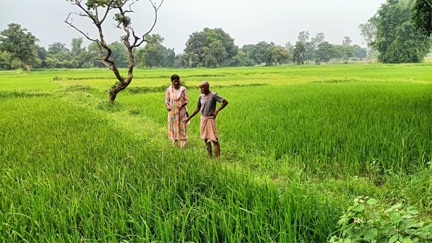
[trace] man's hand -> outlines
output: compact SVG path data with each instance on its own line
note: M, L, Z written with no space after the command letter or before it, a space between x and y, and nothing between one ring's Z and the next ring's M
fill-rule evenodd
M191 119L187 118L183 120L183 124L184 123L190 122L188 121Z

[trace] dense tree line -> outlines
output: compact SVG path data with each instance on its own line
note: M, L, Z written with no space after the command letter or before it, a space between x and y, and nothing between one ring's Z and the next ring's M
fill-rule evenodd
M361 59L365 57L361 48L356 45L352 46L348 43L344 45L334 45L325 41L322 32L309 41L309 33L304 31L299 34L299 40L294 48L289 42L285 47L263 41L256 44L248 44L240 48L234 44L234 39L227 33L220 28L212 29L206 28L202 31L193 33L188 40L184 52L176 55L173 49L166 48L162 43L164 39L158 34L149 35L145 46L134 50L135 62L136 67L144 68L173 67L190 68L207 67L242 66L265 65L279 65L293 62L299 64L307 62L327 62L331 59L338 59L347 61L351 59ZM37 68L94 68L103 67L100 61L100 50L94 42L83 48L83 38L74 38L71 42L71 49L67 48L66 44L57 42L50 44L47 49L37 44L37 38L20 25L12 23L9 28L1 32L0 47L0 69L11 69L23 66ZM112 51L111 57L119 68L126 68L128 64L128 54L124 45L117 41L109 44ZM28 48L22 55L18 55L19 51L9 47L24 45ZM29 36L32 38L24 38L20 36ZM28 40L23 43L19 40Z
M326 63L332 60L347 62L351 60L361 60L376 55L379 61L386 63L421 62L426 54L430 51L431 41L428 36L431 32L431 2L420 0L389 0L379 8L378 12L365 23L358 26L367 48L352 44L351 38L346 35L340 44L332 44L325 40L325 33L319 33L312 37L308 31L301 31L294 45L288 42L285 46L281 46L263 41L258 43L245 45L240 48L234 44L234 39L221 28L210 29L206 28L190 35L183 53L177 54L173 50L162 45L164 38L157 34L149 35L146 40L146 45L134 50L135 66L141 68L176 67L186 68L265 65L269 66L290 63L300 64L309 63ZM38 39L26 29L15 23L10 23L8 28L0 32L0 69L11 69L24 67L28 70L35 68L87 68L102 67L99 56L104 55L94 42L83 48L83 38L73 38L70 44L71 49L66 48L66 44L57 42L50 44L48 49L38 45ZM117 41L109 44L112 51L111 59L115 61L117 67L124 68L128 66L128 53L123 43ZM419 31L416 26L423 27Z

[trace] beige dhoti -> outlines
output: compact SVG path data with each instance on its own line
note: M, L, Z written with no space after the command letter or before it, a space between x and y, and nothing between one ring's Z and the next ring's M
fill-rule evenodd
M217 142L218 142L218 138L216 124L216 120L214 116L205 116L201 115L200 120L200 138L205 140L207 143L212 141Z

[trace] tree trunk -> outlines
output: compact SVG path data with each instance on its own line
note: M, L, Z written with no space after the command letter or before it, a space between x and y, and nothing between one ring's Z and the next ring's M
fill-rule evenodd
M119 83L110 89L108 99L109 102L112 103L114 102L118 93L123 90L128 86L130 82L119 82Z
M26 71L31 71L31 67L28 63L24 62L23 63L23 64L26 69Z

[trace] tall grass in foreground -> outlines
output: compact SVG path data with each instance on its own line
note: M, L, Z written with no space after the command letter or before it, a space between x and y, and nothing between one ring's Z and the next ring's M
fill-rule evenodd
M0 242L71 242L88 241L117 242L121 241L142 242L171 242L175 241L216 242L323 242L334 229L340 205L332 203L325 195L305 184L295 183L288 187L282 187L253 178L245 171L234 172L197 155L194 149L180 150L169 147L157 147L142 137L137 137L118 129L115 124L100 113L71 104L54 96L13 98L8 96L1 98L0 108L3 112L0 122L0 138L2 142L0 157L2 164L0 184Z
M59 242L63 241L142 242L192 241L199 242L325 242L334 231L341 212L356 196L363 195L380 198L386 204L401 201L420 207L422 217L431 218L431 161L432 138L430 122L432 83L428 64L408 65L365 65L302 66L179 70L138 70L133 85L119 96L114 106L106 106L104 90L113 83L106 70L51 70L29 73L0 72L0 174L0 242ZM166 113L163 103L163 85L169 85L168 76L178 72L188 83L191 101L190 110L194 108L199 92L196 86L202 79L207 79L215 90L230 101L229 106L219 114L218 123L222 149L220 164L205 158L204 144L198 138L198 119L191 120L189 146L182 150L171 147L166 137Z

